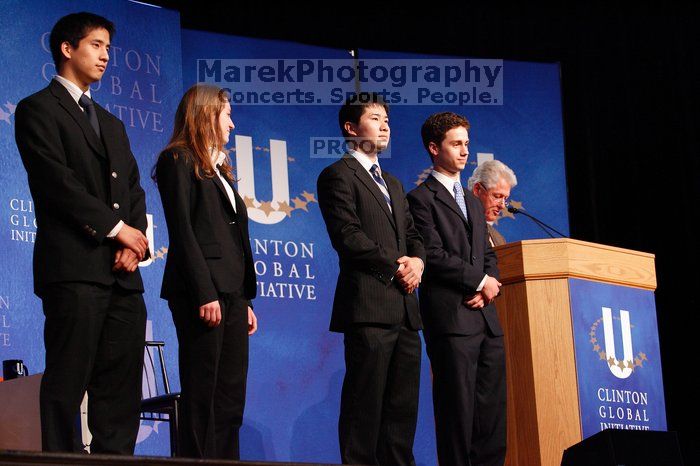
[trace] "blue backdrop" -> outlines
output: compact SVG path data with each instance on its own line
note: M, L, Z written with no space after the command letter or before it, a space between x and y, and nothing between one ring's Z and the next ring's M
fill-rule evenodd
M337 271L337 257L330 245L316 201L316 179L321 170L343 152L329 149L341 137L337 122L338 105L245 105L234 102L232 116L236 126L230 146L240 192L248 206L259 296L254 302L261 329L251 339L248 397L241 442L243 460L338 462L337 419L343 371L342 336L327 331ZM110 63L102 82L94 85L94 98L125 122L146 190L153 260L142 265L149 319L148 338L165 340L167 361L175 390L178 386L175 332L166 303L158 298L168 238L157 189L149 178L151 166L168 139L176 107L183 90L200 79L198 60L326 59L352 66L355 58L347 51L191 31L180 31L178 13L124 1L105 4L83 1L21 1L5 2L0 24L4 33L0 74L0 183L3 187L0 203L2 230L0 237L0 359L23 358L33 373L43 371L43 317L39 300L32 295L31 264L34 218L25 174L14 141L13 107L22 98L44 87L54 72L47 44L47 35L57 18L70 12L88 10L109 17L117 26ZM402 180L407 191L424 179L431 164L420 142L420 125L431 112L450 110L465 114L472 124L469 174L476 167L477 159L498 158L514 168L520 182L511 197L529 211L564 232L568 231L558 72L557 65L503 62L502 103L487 106L393 105L391 111L392 142L381 164ZM415 452L418 465L436 465L429 365L424 355L419 420ZM167 425L143 423L136 453L165 455L169 452ZM540 230L523 219L505 217L497 225L510 241L543 236ZM402 58L415 62L442 58L361 50L358 56L380 60ZM344 90L353 89L355 82L343 83ZM325 149L315 150L320 141Z

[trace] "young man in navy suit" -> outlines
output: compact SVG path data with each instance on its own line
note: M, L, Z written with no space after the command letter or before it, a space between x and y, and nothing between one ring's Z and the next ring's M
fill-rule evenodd
M420 308L425 327L424 334L433 372L433 393L439 466L502 465L505 459L506 439L506 398L505 359L503 334L493 302L500 288L495 254L490 247L483 207L478 199L461 186L460 176L469 155L469 124L465 117L449 112L431 115L423 124L421 132L424 145L433 163L433 171L426 181L407 195L416 226L423 237L427 260L420 292Z
M351 150L339 160L324 169L318 179L319 203L333 247L338 253L340 269L335 293L330 330L344 333L346 373L342 390L339 435L342 462L347 464L390 465L414 465L413 448L417 417L421 346L418 330L422 327L415 290L421 279L425 254L420 236L416 230L399 180L380 168L378 154L386 149L389 141L388 107L377 94L361 93L345 102L339 113L339 125Z
M16 142L28 175L29 185L36 208L37 230L34 254L34 291L42 300L45 323L46 366L41 385L40 398L43 450L48 451L76 451L82 446L75 440L74 425L84 393L88 393L88 424L93 437L90 450L95 453L133 454L138 429L146 315L138 263L148 255L145 195L140 185L138 169L122 122L93 101L89 86L102 78L109 61L109 50L114 27L108 19L89 13L76 13L61 18L51 31L50 46L58 74L46 88L22 100L16 108Z

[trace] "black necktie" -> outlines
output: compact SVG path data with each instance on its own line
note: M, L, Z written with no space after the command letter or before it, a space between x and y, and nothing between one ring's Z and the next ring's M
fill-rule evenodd
M82 94L79 100L79 104L84 110L89 120L91 125L95 131L98 137L100 137L100 128L96 112L94 106L94 102L86 94Z

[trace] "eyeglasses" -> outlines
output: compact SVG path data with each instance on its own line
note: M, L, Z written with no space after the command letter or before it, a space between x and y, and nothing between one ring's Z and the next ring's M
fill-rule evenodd
M509 198L508 196L504 196L500 194L495 194L493 193L488 189L484 186L479 183L480 188L487 193L490 198L493 199L496 203L501 204L506 208L509 206Z

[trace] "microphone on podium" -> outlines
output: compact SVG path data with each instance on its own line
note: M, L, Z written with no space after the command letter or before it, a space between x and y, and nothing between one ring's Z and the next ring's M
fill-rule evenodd
M507 209L509 213L516 214L521 214L529 218L535 222L550 238L556 238L549 230L557 234L561 237L567 237L562 233L531 215L527 213L522 210L507 204Z

